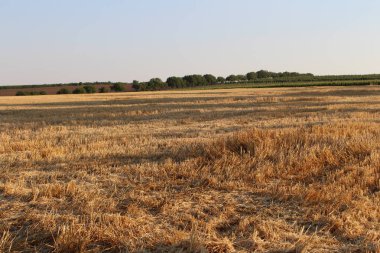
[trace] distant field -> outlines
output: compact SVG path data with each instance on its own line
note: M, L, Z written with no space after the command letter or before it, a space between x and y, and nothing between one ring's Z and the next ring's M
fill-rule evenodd
M380 252L380 86L364 86L360 87L316 87L298 88L193 90L153 92L23 97L1 97L0 103L0 252L263 252Z
M20 88L16 88L12 87L13 88L7 88L6 86L0 87L0 96L15 96L18 91L29 92L38 92L43 91L47 93L49 95L56 95L59 90L64 88L70 90L68 91L72 91L78 87L78 86L71 85L53 86L45 86L41 85L41 86L29 88L25 88L25 86ZM102 87L108 87L111 85L101 84L96 84L98 85L93 85L97 90ZM131 85L125 85L126 92L127 91L133 91L133 89Z

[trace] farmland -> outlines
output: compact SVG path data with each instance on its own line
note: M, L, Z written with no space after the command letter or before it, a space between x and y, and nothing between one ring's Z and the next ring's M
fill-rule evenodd
M339 80L337 81L326 81L292 82L273 82L251 83L240 83L220 84L203 86L187 88L183 90L199 90L220 89L255 88L284 88L288 87L292 88L299 87L325 87L332 86L330 87L339 86L363 86L380 85L380 80Z
M278 73L262 70L255 72L250 72L244 75L230 75L225 78L221 76L217 77L211 74L200 75L198 74L187 75L183 77L170 76L165 82L159 78L152 78L146 82L140 82L135 80L130 84L119 82L115 83L109 82L96 82L60 84L0 86L0 96L18 96L41 95L96 93L146 91L171 90L181 89L190 90L226 89L247 88L269 88L292 87L312 87L335 86L359 86L380 85L380 74L354 75L334 75L316 76L312 74L302 74L295 72L280 72Z
M14 96L19 92L29 93L36 92L43 92L48 95L53 95L57 94L60 90L65 89L69 91L70 93L77 88L78 88L78 85L69 85L71 84L64 85L58 84L56 85L28 85L31 86L32 87L24 86L9 86L11 87L4 86L0 86L0 96ZM92 86L97 90L98 90L104 87L108 89L112 86L109 84L94 84L90 85ZM125 91L133 91L131 85L125 85Z
M0 252L278 252L380 252L380 86L353 87L320 87L256 89L228 89L47 96L37 97L0 97Z

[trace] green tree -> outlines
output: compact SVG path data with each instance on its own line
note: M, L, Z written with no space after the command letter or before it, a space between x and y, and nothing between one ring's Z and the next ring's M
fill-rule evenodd
M133 88L137 91L143 91L147 90L147 83L145 82L141 82L138 84L133 85Z
M210 74L206 74L205 76L204 74L204 77L208 84L216 84L217 82L217 78L214 76Z
M95 86L91 85L87 85L83 87L87 94L88 93L96 93L96 91L97 91Z
M222 84L223 83L226 81L225 78L220 76L220 77L217 78L217 82Z
M62 89L58 90L57 94L70 94L70 91L66 88L60 88Z
M227 77L226 80L226 81L231 82L237 82L238 81L238 77L235 75L231 75Z
M248 78L244 75L237 75L236 77L238 81L246 81L247 79Z
M169 87L172 88L181 88L186 86L186 83L183 78L179 77L169 77L166 82Z
M111 89L116 92L123 92L125 89L124 85L120 83L116 83L112 85Z
M257 79L257 73L255 72L250 72L246 74L247 80L253 80Z
M99 89L99 93L108 93L109 92L109 88L107 87L100 87Z
M159 78L152 78L147 84L147 85L146 89L151 90L159 90L167 87L166 83L164 82Z
M141 88L142 84L140 83L137 84L137 83L133 84L132 83L132 88L136 91L141 91Z
M185 81L187 86L193 87L196 86L203 86L208 84L208 83L204 76L200 75L188 75L183 78Z
M82 94L86 93L85 89L83 87L79 87L75 89L74 89L72 93L75 94Z
M266 78L267 78L271 77L271 73L269 71L263 70L261 70L257 72L257 78L261 79Z
M141 85L139 81L135 80L132 82L132 88L136 91L140 91L141 89Z
M27 94L23 91L17 91L16 94L16 96L26 96Z

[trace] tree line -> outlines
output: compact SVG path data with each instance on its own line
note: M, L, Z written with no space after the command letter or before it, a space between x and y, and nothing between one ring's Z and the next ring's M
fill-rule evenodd
M201 75L197 74L187 75L182 77L172 76L168 78L164 81L159 78L153 78L146 82L133 81L132 86L135 91L152 91L159 90L183 88L214 85L221 84L246 83L255 83L259 84L276 83L302 82L335 81L355 81L376 80L380 80L380 74L362 75L333 75L317 76L310 73L286 72L273 72L265 70L261 70L256 72L254 71L244 74L232 74L226 77L209 74ZM120 92L125 91L125 83L118 82L114 83L110 82L85 82L87 83L77 82L79 83L60 84L21 86L16 86L19 88L35 88L65 86L72 86L77 87L73 90L71 90L66 87L61 88L56 94L76 94L93 93ZM20 91L15 95L42 95L47 94L44 92L26 92ZM3 86L0 89L10 88L14 88L15 86ZM95 87L100 85L103 87L97 88Z
M16 94L16 96L28 96L43 95L47 95L46 91L17 91Z
M67 88L63 88L59 90L58 90L57 94L80 94L103 93L107 93L111 91L118 92L126 91L125 90L124 84L120 83L115 83L113 84L108 86L104 86L100 87L97 89L95 85L92 85L88 84L84 86L80 86L71 91Z
M64 87L60 89L55 93L58 94L82 94L101 93L107 93L111 91L116 92L121 92L125 91L125 84L121 83L115 83L107 85L98 88L94 85L98 85L100 83L87 83L83 86L75 85L73 86L78 88L73 89L73 90L66 87ZM18 96L24 96L43 95L47 95L47 91L24 91L20 90L22 91L17 91L15 95ZM47 87L52 87L50 86L44 86Z
M250 72L244 75L237 75L233 74L226 77L221 76L217 77L211 74L201 75L194 74L192 75L187 75L183 77L179 77L173 76L168 78L165 82L158 78L153 78L147 82L143 82L133 81L133 88L137 91L159 90L166 89L182 88L191 87L213 85L217 84L234 83L253 82L272 81L278 79L289 80L296 77L299 78L312 78L315 76L309 73L305 74L301 74L296 72L283 72L277 73L264 70L262 70L255 72Z

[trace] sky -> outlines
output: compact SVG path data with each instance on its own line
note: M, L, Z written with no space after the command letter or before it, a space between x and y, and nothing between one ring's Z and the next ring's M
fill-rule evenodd
M182 76L188 74L204 74L209 73L219 76L226 76L230 74L241 74L262 69L279 72L288 71L321 74L353 74L380 73L380 0L63 0L0 0L0 85L59 83L94 81L118 81L129 82L133 80L146 81L153 77L165 79L170 76Z

